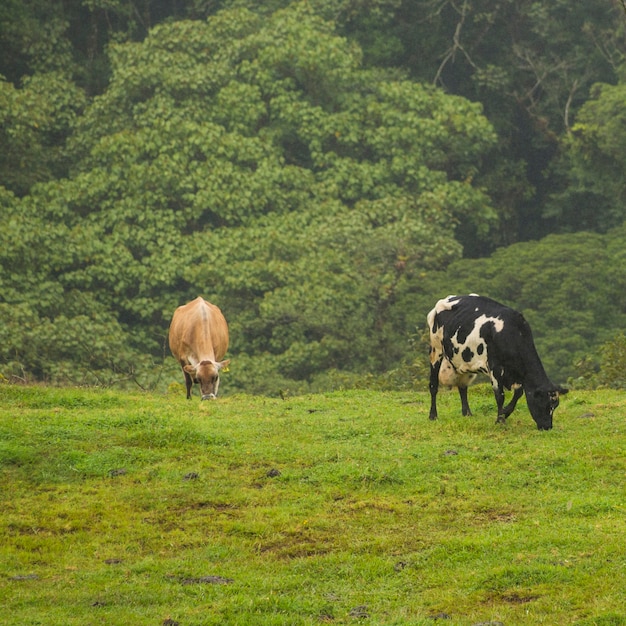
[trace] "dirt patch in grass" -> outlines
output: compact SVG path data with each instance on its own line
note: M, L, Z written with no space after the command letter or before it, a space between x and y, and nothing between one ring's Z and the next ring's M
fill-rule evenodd
M327 554L333 550L331 546L318 542L309 541L301 537L282 537L273 541L265 542L257 549L261 553L270 553L281 559L290 559L303 558L323 555Z
M503 509L487 509L479 512L476 517L477 521L482 522L512 523L517 521L517 515L514 511Z
M234 581L234 579L213 575L206 576L191 578L182 578L179 582L183 585L189 585L208 584L217 585L232 584Z
M514 605L520 605L529 603L540 599L541 595L519 592L505 592L507 593L491 594L486 601L490 603L495 601L503 602Z

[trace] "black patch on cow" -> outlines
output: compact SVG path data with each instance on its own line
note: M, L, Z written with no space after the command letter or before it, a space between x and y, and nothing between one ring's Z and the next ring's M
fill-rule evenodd
M490 320L484 323L481 327L479 333L480 337L488 341L492 338L495 333L495 325L494 321Z
M464 361L468 363L472 360L473 356L473 354L472 350L468 347L467 347L463 350L462 355L462 357Z
M478 355L482 355L484 351L484 344L480 343L477 347L477 353Z
M460 344L464 344L468 336L473 329L473 326L467 325L464 326L462 325L459 327L456 333L456 341Z

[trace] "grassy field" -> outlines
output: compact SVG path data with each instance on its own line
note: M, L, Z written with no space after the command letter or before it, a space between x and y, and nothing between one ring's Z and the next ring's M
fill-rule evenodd
M462 417L456 393L440 393L440 420L427 420L427 393L344 392L280 399L231 395L212 402L186 401L182 389L173 395L143 395L101 391L0 385L0 625L31 625L253 625L364 624L372 625L451 624L561 624L626 625L626 458L626 395L615 391L569 392L555 414L555 429L539 433L522 401L506 426L495 426L495 406L490 389L481 385L469 391L474 418Z

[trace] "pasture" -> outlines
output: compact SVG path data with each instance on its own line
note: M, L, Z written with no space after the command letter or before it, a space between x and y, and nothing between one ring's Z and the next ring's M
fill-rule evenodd
M439 421L428 421L429 394L349 391L280 399L232 395L201 404L197 395L187 402L181 389L170 395L131 394L112 391L0 385L0 624L60 626L227 625L256 626L340 624L392 625L559 624L626 624L626 597L624 593L626 518L626 395L617 391L569 392L555 413L553 431L538 432L523 399L505 426L495 425L495 405L490 388L482 385L469 389L474 417L461 417L457 393L439 393Z

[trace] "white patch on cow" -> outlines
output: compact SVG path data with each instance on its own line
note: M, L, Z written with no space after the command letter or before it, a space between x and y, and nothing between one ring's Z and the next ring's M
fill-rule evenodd
M439 373L439 382L443 385L449 387L461 386L466 387L470 385L476 377L476 375L472 373L461 374L456 371L448 359L444 357L442 360Z
M483 314L474 320L474 326L472 330L462 343L458 341L458 331L451 339L451 343L455 349L455 353L451 360L454 367L459 373L484 372L489 372L488 359L488 350L486 341L480 335L481 330L486 323L493 323L495 332L501 332L504 327L504 321L497 317L489 317ZM463 352L467 349L471 350L472 356L470 360L466 361L463 357ZM478 348L481 344L483 347L482 354L478 354Z
M451 387L457 385L457 374L448 359L443 358L440 368L439 375L439 380L441 384Z
M445 298L438 301L435 306L431 313L433 317L437 314L443 311L447 311L451 310L459 301L457 296L453 295L450 295ZM430 314L428 317L430 318Z
M489 372L489 375L493 389L497 389L499 386L499 384L493 373L494 372Z
M474 323L474 327L462 345L456 338L456 334L452 339L452 343L458 350L449 361L444 355L441 364L439 374L440 383L447 386L468 386L474 379L477 372L489 373L487 354L487 342L480 335L480 330L485 323L492 322L497 333L504 328L504 322L499 318L483 315L477 317ZM462 300L457 296L451 295L438 301L427 317L430 333L431 352L430 357L431 365L441 358L443 353L443 346L444 326L439 326L434 333L432 332L436 316L443 311L450 311ZM462 358L462 351L469 347L472 352L472 358L468 363ZM478 345L483 345L482 354L478 354Z
M433 314L437 314L443 311L449 311L453 309L461 300L465 296L461 297L454 295L448 295L447 297L439 300L436 304L432 312ZM479 295L475 293L470 293L469 296L479 297ZM475 310L477 311L480 309L476 308Z

